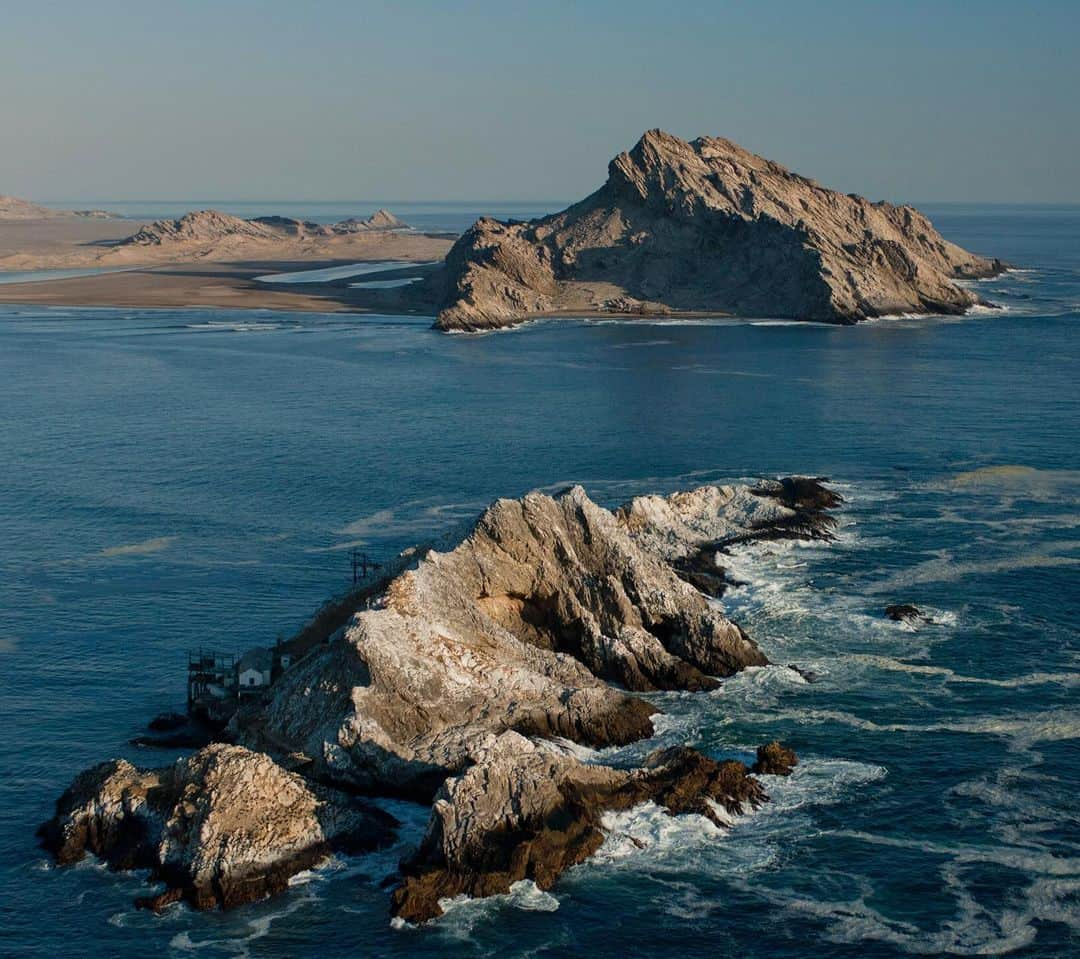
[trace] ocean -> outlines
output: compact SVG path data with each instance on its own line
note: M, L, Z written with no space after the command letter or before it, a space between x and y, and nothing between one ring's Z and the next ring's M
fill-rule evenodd
M946 237L1017 267L977 288L1000 307L960 318L906 317L842 328L771 321L544 321L489 336L441 336L421 318L189 310L80 309L0 306L0 949L1 956L589 956L881 957L959 955L1074 956L1080 927L1080 643L1080 339L1080 208L947 206L928 210ZM779 737L802 757L792 778L766 781L773 801L724 832L695 817L671 818L647 807L612 818L606 846L547 893L522 885L511 896L459 904L426 928L391 928L384 879L425 826L425 808L388 802L405 825L398 846L374 856L337 860L298 878L285 896L222 914L172 907L159 917L132 908L143 880L86 863L58 870L35 845L34 830L78 770L115 755L162 766L179 754L127 745L155 713L183 707L186 651L201 644L236 652L286 636L349 581L351 547L379 558L471 519L493 498L578 482L607 506L638 493L795 472L827 476L846 499L836 543L765 543L736 552L730 570L742 584L722 601L777 665L743 672L713 693L652 696L665 712L655 740L603 755L626 761L660 744L688 742L717 757L749 758L757 744ZM934 622L915 627L885 619L885 605L915 602Z

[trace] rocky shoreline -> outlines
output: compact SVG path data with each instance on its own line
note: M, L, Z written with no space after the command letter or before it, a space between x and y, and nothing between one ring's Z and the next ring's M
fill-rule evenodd
M474 332L508 327L537 316L610 314L631 316L716 315L787 318L848 324L872 317L910 313L961 314L981 300L955 281L995 275L1006 267L998 260L979 257L944 239L919 210L831 190L720 137L703 137L687 142L660 130L649 130L632 149L610 161L607 181L599 190L561 212L525 223L480 219L450 249L443 274L432 281L440 305L436 327L449 332Z
M391 912L409 922L437 917L445 897L501 894L522 878L548 889L565 869L588 858L603 842L602 814L652 801L673 815L695 813L722 825L768 799L758 776L787 775L798 759L778 743L763 745L752 768L734 760L718 761L685 746L656 752L633 769L582 761L568 743L600 748L650 738L657 709L646 698L654 690L713 690L728 676L769 661L749 636L706 597L725 583L720 565L725 548L752 538L830 537L840 498L818 479L795 477L748 486L707 486L666 496L639 496L612 512L593 502L581 488L494 502L456 548L418 553L372 603L310 649L272 688L265 701L237 714L226 734L235 744L211 744L169 767L141 771L122 759L104 763L77 776L39 835L61 865L94 853L113 869L147 868L165 888L141 901L156 910L181 899L198 908L228 908L282 891L291 876L340 850L358 854L392 842L397 823L366 797L396 796L432 805L431 818L422 845L403 862Z

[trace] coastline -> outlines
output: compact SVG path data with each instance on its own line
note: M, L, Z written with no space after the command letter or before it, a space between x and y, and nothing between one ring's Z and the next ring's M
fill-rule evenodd
M0 273L84 269L98 269L103 272L84 276L0 283L0 303L7 305L38 305L76 307L249 309L300 312L369 312L431 313L432 307L411 288L359 289L350 287L350 278L320 283L259 283L258 276L382 261L424 264L410 270L411 275L430 272L432 261L441 261L452 241L444 235L415 232L380 232L328 238L289 238L218 245L122 246L117 242L137 229L137 221L60 218L44 220L0 222ZM388 270L365 274L364 280L392 278L401 266L388 266Z

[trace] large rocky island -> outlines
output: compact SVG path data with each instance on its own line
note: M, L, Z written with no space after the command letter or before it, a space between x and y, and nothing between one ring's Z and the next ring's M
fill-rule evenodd
M122 759L104 763L79 775L40 834L61 864L94 853L115 869L146 868L165 885L142 901L157 910L180 898L200 908L235 906L283 890L290 876L339 850L358 854L391 841L397 824L372 797L397 796L432 805L423 843L402 862L391 901L394 915L416 923L439 915L446 897L503 894L521 879L548 889L565 869L589 857L604 842L604 813L651 801L672 814L696 814L723 825L768 799L759 776L788 775L798 760L779 743L762 744L751 766L734 757L710 757L683 745L655 751L639 765L606 764L583 757L582 747L617 746L650 737L657 709L647 698L654 690L710 690L745 667L767 665L765 654L710 598L725 590L721 556L731 544L761 538L830 537L839 498L816 479L790 478L754 486L708 486L667 496L641 496L612 511L593 502L580 487L493 503L459 544L447 552L417 551L375 593L359 598L345 626L309 640L297 661L263 696L235 715L226 738L166 767L141 771Z
M850 323L866 318L911 312L959 314L978 302L976 295L953 282L995 274L1003 264L971 254L944 239L919 210L835 192L720 137L702 137L689 143L659 130L650 130L629 150L610 162L607 181L598 191L560 213L526 223L480 219L450 250L442 280L437 326L446 331L479 331L509 326L533 316L590 313L646 315L709 313Z

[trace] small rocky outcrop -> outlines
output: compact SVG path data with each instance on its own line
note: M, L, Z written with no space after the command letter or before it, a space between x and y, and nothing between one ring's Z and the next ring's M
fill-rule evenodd
M789 776L798 762L795 752L776 741L758 747L755 762L751 768L751 772L757 775L770 775Z
M335 849L360 851L374 848L389 841L397 823L387 814L311 783L281 768L267 756L235 746L214 745L163 769L139 770L124 760L113 760L83 772L58 801L54 818L42 826L39 835L60 864L74 863L90 852L115 869L147 868L167 886L164 892L139 902L155 909L182 898L198 908L228 908L283 891L291 876L322 861Z
M472 767L445 783L435 800L428 830L416 855L403 864L404 882L393 894L392 913L410 922L422 922L442 914L440 900L463 894L476 898L508 892L512 884L524 878L547 890L566 869L590 857L604 841L603 814L652 801L672 814L696 813L721 826L730 825L732 818L767 801L767 795L742 762L717 762L689 748L673 748L652 753L641 768L626 770L583 763L552 747L510 732L488 739L474 751Z
M220 738L221 730L194 716L176 713L163 713L156 716L147 724L148 734L143 734L133 737L130 741L131 745L171 749L186 748L201 748Z
M480 219L447 254L437 326L448 331L479 331L512 325L535 315L568 312L609 312L660 315L671 311L716 313L852 323L863 318L909 312L961 313L979 301L953 280L990 275L1002 269L1002 263L976 256L943 239L925 216L912 207L870 202L858 196L835 192L722 138L705 137L689 142L652 129L629 151L610 161L606 184L590 196L558 214L523 223Z
M913 604L904 603L890 605L885 608L885 616L895 622L901 622L913 625L933 623L933 619L925 614L921 609Z
M679 576L706 595L720 597L730 584L721 561L722 554L733 545L753 540L788 539L831 539L837 522L827 511L842 505L842 497L824 485L823 479L797 476L762 481L755 486L705 486L665 497L656 495L638 497L619 508L617 515L635 540L648 551L664 558Z

